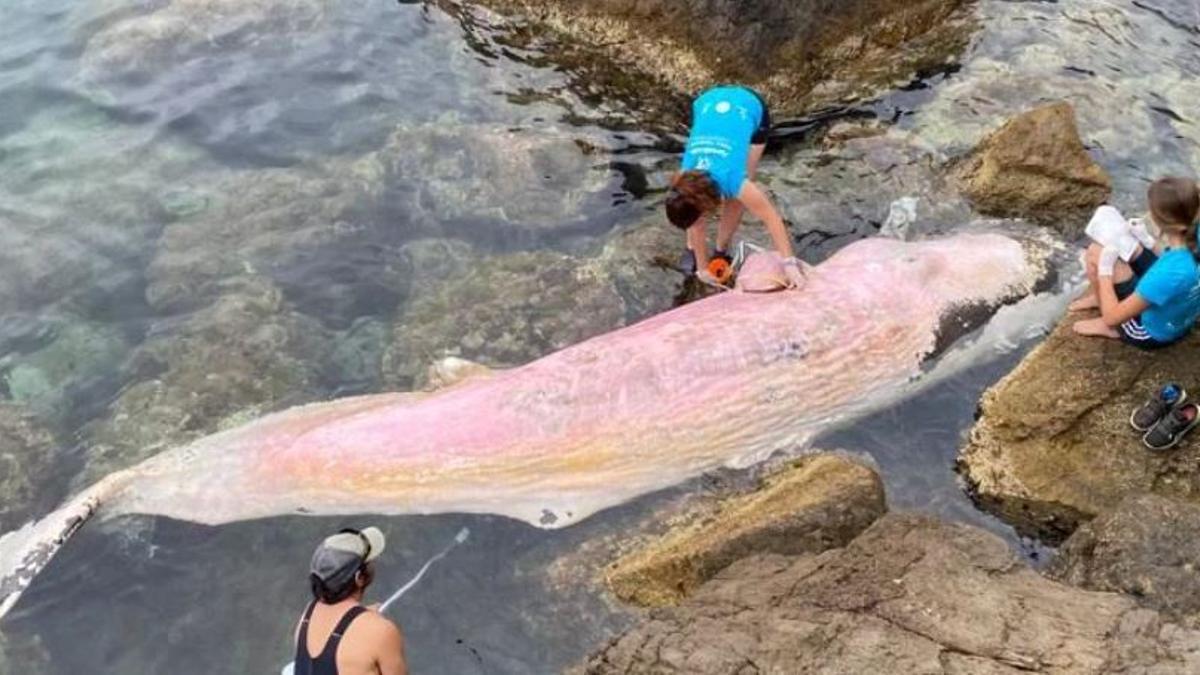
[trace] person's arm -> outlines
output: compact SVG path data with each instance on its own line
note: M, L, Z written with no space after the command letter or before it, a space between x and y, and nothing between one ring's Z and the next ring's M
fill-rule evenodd
M778 251L784 258L784 270L788 278L789 286L793 288L799 288L804 283L804 265L795 255L790 236L784 223L776 208L760 187L752 181L745 180L737 198L747 209L764 223Z
M707 247L705 227L706 223L702 215L687 231L687 242L695 257L697 271L703 270L707 270L709 259Z
M396 625L385 618L381 623L380 650L378 660L380 675L408 675L405 654L405 648L402 633Z
M745 180L737 198L749 211L764 223L778 252L786 259L793 259L795 256L790 237L783 221L777 210L763 191L754 181Z
M1101 317L1105 324L1112 328L1116 328L1125 322L1140 315L1144 311L1150 307L1149 303L1141 296L1135 292L1122 301L1118 300L1113 281L1113 273L1118 255L1115 249L1106 247L1102 253L1098 266L1098 284L1097 293L1100 301Z

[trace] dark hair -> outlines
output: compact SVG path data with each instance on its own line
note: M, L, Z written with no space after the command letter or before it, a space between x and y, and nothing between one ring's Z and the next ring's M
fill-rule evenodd
M1193 254L1197 253L1196 231L1197 225L1196 221L1200 213L1200 191L1195 181L1173 176L1156 180L1148 187L1147 198L1150 212L1154 220L1161 228L1175 230L1176 234L1182 234Z
M705 171L691 170L675 176L665 204L669 221L678 228L686 230L704 215L720 206L721 197L714 179Z
M326 604L333 604L342 601L354 594L360 587L357 581L361 573L363 580L361 588L366 588L373 581L374 571L370 564L363 563L355 567L352 574L340 574L329 582L323 581L317 574L310 574L310 587L314 598Z

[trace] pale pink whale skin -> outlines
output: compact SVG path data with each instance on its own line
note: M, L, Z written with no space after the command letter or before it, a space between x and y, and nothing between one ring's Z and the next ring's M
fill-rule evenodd
M955 238L908 244L888 239L863 240L843 250L812 271L802 292L718 295L566 349L525 366L431 395L385 394L301 407L207 439L143 467L148 479L131 484L110 507L115 512L145 512L211 523L301 511L317 513L428 513L448 511L503 514L544 526L564 526L599 510L727 463L745 463L779 449L800 446L819 430L869 407L871 399L919 375L923 358L931 352L946 308L1025 293L1033 277L1021 244L1000 235L963 235ZM196 455L196 462L179 462L179 453Z
M106 479L49 516L0 542L0 617L66 537L61 535L71 517L146 513L211 524L292 513L349 514L493 513L548 527L566 526L598 511L724 465L746 465L781 449L799 449L822 430L866 412L920 374L923 361L935 347L939 325L950 308L995 303L1028 294L1043 271L1018 241L998 234L973 234L916 243L874 238L851 244L811 271L802 290L761 294L726 292L576 345L520 367L429 394L379 394L293 408L168 452Z

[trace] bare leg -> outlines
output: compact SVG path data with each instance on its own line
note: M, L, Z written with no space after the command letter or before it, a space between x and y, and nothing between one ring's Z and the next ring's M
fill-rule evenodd
M1073 324L1073 330L1080 335L1092 337L1102 337L1115 339L1119 339L1120 335L1118 331L1104 323L1102 319L1098 317L1092 319L1080 320Z
M1097 265L1100 251L1100 247L1094 244L1088 249L1086 266L1089 279L1089 294L1072 304L1072 309L1090 299L1095 299L1095 304L1087 305L1082 309L1098 308L1099 304L1098 297L1095 292L1098 282L1098 272ZM1073 330L1078 334L1091 337L1102 337L1116 339L1121 338L1118 330L1107 325L1100 316L1092 319L1080 320L1073 324ZM1133 278L1133 270L1125 263L1119 260L1114 269L1114 273L1112 278L1114 283L1122 283Z
M1068 311L1082 311L1099 307L1099 299L1096 291L1097 285L1096 266L1101 250L1100 244L1092 243L1086 250L1084 254L1085 264L1085 269L1088 279L1088 284L1083 294L1068 306Z
M727 199L723 206L718 228L716 248L723 251L727 251L734 235L739 227L744 208L741 202L736 199ZM754 180L757 172L757 167L765 149L765 144L751 146L747 164L747 180Z

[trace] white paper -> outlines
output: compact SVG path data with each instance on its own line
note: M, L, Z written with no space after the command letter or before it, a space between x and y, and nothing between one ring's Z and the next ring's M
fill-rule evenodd
M1090 238L1102 246L1115 248L1123 261L1129 262L1137 250L1139 243L1130 230L1130 224L1115 207L1106 205L1098 208L1088 225L1085 231Z

